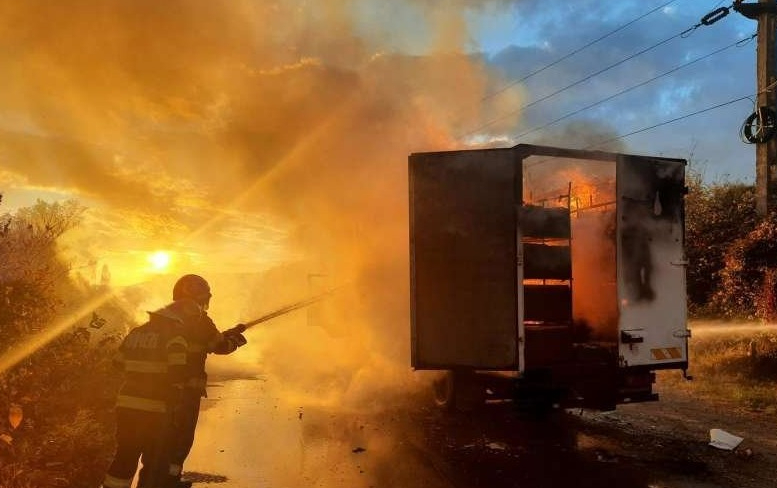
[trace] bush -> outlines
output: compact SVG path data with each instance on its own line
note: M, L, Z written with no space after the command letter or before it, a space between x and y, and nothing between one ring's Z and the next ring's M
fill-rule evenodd
M725 255L725 267L720 271L721 285L713 298L717 307L726 317L769 320L775 320L775 291L777 272L777 215L771 214L743 237L736 240L730 245Z
M720 288L721 278L720 274L725 265L725 256L730 245L738 238L754 229L759 221L755 208L755 195L753 186L739 183L730 183L704 184L700 175L691 173L688 177L689 194L686 199L686 255L690 263L687 269L687 288L690 312L695 316L714 315L718 314L712 299Z
M105 290L78 285L70 279L67 265L58 258L57 239L77 224L83 209L73 202L50 204L39 201L35 206L0 218L0 324L0 486L12 488L59 486L98 486L112 454L112 409L119 378L111 370L111 361L118 339L118 333L129 325L129 318L115 300L108 300L94 310L93 319L101 315L119 318L112 334L109 327L90 327L94 324L67 323L68 303L77 307L87 303ZM65 322L63 330L52 330L56 322Z

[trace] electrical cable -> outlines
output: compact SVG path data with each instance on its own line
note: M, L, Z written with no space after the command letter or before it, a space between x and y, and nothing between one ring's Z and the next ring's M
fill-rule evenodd
M599 141L581 149L588 150L625 138L685 119L698 115L745 100L750 100L752 96L744 96L721 103L690 113L664 121L660 122L656 124L613 137L605 140ZM535 166L539 164L553 160L553 158L547 158L542 160L526 164L526 168Z
M568 85L512 111L492 119L484 124L472 130L457 137L460 140L472 135L492 125L497 122L551 98L567 90L606 72L677 38L687 38L694 31L698 28L704 25L710 25L725 17L728 13L728 7L722 7L705 15L699 23L679 33L664 39L650 46L628 56L608 66L586 76ZM725 13L719 13L723 9Z
M718 49L714 51L677 66L656 76L625 89L598 101L555 119L541 126L535 127L520 134L515 137L520 138L551 126L559 122L604 103L643 86L693 64L718 54L733 47L742 47L747 42L758 36L754 34L749 37L741 39L733 43Z
M640 129L624 134L602 141L600 141L586 148L587 149L605 144L640 133L666 125L707 112L730 105L737 102L750 99L750 96L744 96L718 104L690 113Z
M764 143L770 140L777 132L777 115L772 108L765 106L759 106L756 100L750 99L754 106L754 112L741 124L739 135L742 142L748 144ZM777 84L777 80L758 92L755 96L772 90Z
M668 6L677 0L671 0L647 12L588 43L576 49L548 64L536 70L531 72L519 79L513 81L498 90L483 97L481 101L484 101L495 96L520 83L556 65L608 37L620 31L655 12Z

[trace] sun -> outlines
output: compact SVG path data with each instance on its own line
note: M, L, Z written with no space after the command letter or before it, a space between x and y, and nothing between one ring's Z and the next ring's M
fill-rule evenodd
M157 272L161 272L166 270L170 264L171 258L169 253L165 251L155 251L149 255L147 259L151 265L152 269Z

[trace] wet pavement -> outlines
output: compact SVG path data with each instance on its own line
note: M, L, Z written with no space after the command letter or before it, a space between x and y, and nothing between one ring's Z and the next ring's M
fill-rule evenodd
M209 387L209 398L204 401L194 448L185 467L186 477L196 482L195 487L232 488L266 487L281 488L311 487L388 488L546 488L550 487L599 488L716 488L728 485L716 483L703 460L688 454L683 446L676 446L633 432L625 434L607 423L593 422L585 417L564 412L542 420L518 416L509 404L489 405L477 412L445 414L424 404L367 410L335 408L321 403L291 399L276 392L271 382L260 379L243 379L218 382Z
M371 487L392 486L442 488L453 486L405 435L399 426L403 421L395 414L385 412L368 414L323 406L312 406L286 401L272 394L270 385L260 380L232 380L209 386L209 398L204 401L194 447L185 466L186 478L193 480L196 486L212 483L215 488L294 487Z

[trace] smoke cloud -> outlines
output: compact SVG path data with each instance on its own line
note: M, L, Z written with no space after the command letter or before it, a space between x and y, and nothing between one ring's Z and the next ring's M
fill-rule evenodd
M108 269L114 283L139 271L148 252L161 248L173 251L173 273L157 275L125 293L143 311L165 304L176 276L193 271L204 275L213 286L212 315L222 329L317 293L336 288L330 299L247 332L250 344L235 355L237 363L211 358L212 369L236 369L249 362L282 387L289 405L295 400L378 409L396 392L417 386L410 372L407 156L412 152L462 148L457 138L479 126L500 134L514 132L520 115L504 119L504 105L521 106L524 92L518 84L483 102L485 95L507 85L476 53L466 18L473 8L508 8L512 1L329 1L93 0L31 1L0 3L0 166L0 185L25 186L74 196L90 207L87 225L69 244L70 251L96 269ZM570 146L564 140L587 140L587 131L578 126L549 143Z
M498 107L481 102L490 88L505 85L475 53L466 14L482 7L507 8L511 2L476 1L436 2L276 1L136 0L29 1L0 4L0 65L4 74L0 96L0 183L74 196L90 207L85 228L69 244L70 252L93 270L106 269L115 285L144 280L145 284L127 291L142 311L163 303L177 274L200 272L214 283L214 316L223 322L250 318L329 287L340 287L332 299L316 308L314 324L324 324L318 332L307 326L313 316L297 313L256 334L255 350L268 371L307 382L317 376L297 363L306 361L332 377L349 370L336 387L352 397L375 377L359 368L407 370L409 350L407 156L412 151L457 149L457 135L494 118ZM156 249L172 250L172 275L141 274L147 254ZM515 102L523 96L517 85L504 94ZM516 117L490 129L507 130L518 122ZM333 351L341 358L322 368Z
M478 126L493 134L509 134L519 123L518 117L504 118L504 105L521 106L522 86L508 84L476 53L467 15L478 9L510 8L512 1L460 0L443 4L426 0L390 2L345 0L313 2L303 0L214 2L205 0L119 0L29 1L0 4L0 65L5 76L0 83L0 183L75 195L90 207L86 228L68 244L71 252L95 270L107 269L114 282L146 281L142 288L127 291L142 311L164 303L176 276L190 271L205 275L214 285L213 315L222 323L250 319L314 293L337 287L337 293L310 312L297 312L256 334L256 352L268 370L303 383L329 384L298 364L308 359L335 381L341 396L361 397L365 383L380 383L363 366L395 372L407 369L409 350L407 156L410 152L461 148L460 137ZM551 136L546 144L578 147L607 138L608 129L579 123ZM172 273L148 281L144 259L154 249L172 250ZM486 95L509 85L495 98ZM339 360L325 362L334 353Z

